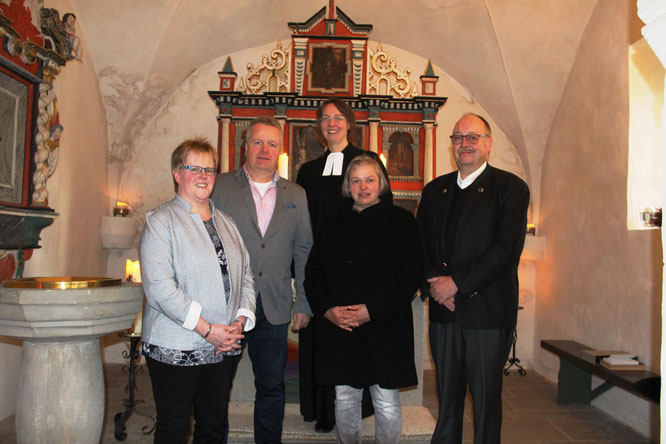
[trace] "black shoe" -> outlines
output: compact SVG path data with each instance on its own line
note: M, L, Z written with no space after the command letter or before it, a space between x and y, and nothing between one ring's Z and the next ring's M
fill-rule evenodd
M319 433L327 433L333 430L334 426L332 423L316 422L315 427L315 431Z

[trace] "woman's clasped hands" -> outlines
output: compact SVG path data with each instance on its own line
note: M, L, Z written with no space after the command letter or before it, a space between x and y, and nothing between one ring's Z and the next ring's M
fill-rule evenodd
M324 315L328 320L340 328L347 331L352 331L352 329L370 321L370 317L367 308L366 304L355 304L357 305L341 306L335 306L326 311Z
M211 330L209 334L206 338L207 341L217 347L216 354L242 348L241 347L240 340L244 338L242 331L242 327L236 323L230 325L220 324L211 324Z

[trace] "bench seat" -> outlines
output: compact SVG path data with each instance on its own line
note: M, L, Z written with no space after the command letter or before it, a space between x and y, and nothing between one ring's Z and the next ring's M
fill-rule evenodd
M619 387L631 393L656 404L660 404L660 376L647 371L623 370L610 370L600 365L596 365L586 360L583 350L590 350L594 348L569 340L541 340L541 347L552 352L560 357L560 368L558 376L558 393L557 400L558 404L567 404L572 403L589 404L591 400L615 386ZM604 380L605 382L595 389L591 389L591 379L592 375Z

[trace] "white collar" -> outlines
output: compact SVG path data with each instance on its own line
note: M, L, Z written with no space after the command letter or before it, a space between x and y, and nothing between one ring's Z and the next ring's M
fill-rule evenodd
M457 183L460 189L464 189L471 185L474 181L485 169L487 165L487 162L484 162L481 167L480 167L475 171L469 175L464 179L461 178L460 170L458 170Z
M344 158L344 154L341 152L330 152L326 159L326 161L322 176L329 176L331 175L336 176L340 176L342 173L343 162Z

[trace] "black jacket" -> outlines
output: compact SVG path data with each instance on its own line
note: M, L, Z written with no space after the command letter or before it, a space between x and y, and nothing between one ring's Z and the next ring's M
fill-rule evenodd
M514 174L488 166L469 188L468 195L462 207L455 234L455 251L448 251L445 242L447 221L450 215L450 208L457 185L457 172L441 176L427 184L423 191L417 215L425 252L425 277L421 286L422 293L429 297L429 286L425 279L436 276L451 276L459 289L455 297L455 312L430 299L430 321L442 323L457 322L461 328L516 328L518 297L519 290L517 269L524 244L530 193L526 183Z
M393 389L417 384L414 357L411 302L422 275L422 254L416 221L411 213L396 206L385 196L381 202L358 213L352 211L350 202L340 216L326 223L316 240L306 267L305 291L314 314L315 330L315 372L317 383L327 385L348 385L359 388L377 384L384 388ZM322 316L330 307L366 303L371 320L350 332L341 329Z

